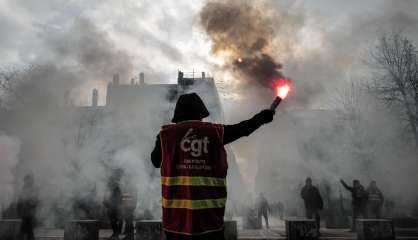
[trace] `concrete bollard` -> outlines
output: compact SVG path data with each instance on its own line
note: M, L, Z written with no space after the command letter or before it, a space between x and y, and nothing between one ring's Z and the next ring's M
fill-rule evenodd
M244 228L247 229L262 229L262 221L261 217L252 215L249 215L244 218Z
M95 220L71 220L73 221L69 221L65 224L64 233L64 240L98 240L99 238L99 221Z
M388 219L357 219L356 224L357 238L360 240L394 240L395 238L394 228L393 225L393 221Z
M399 218L394 218L393 221L394 227L399 228L418 228L418 218L408 217L397 217Z
M162 229L162 225L160 220L140 220L142 221L137 221L135 225L136 231L136 240L163 240L165 239L165 235ZM237 223L236 221L225 221L225 228L224 232L225 240L237 240L238 238Z
M225 240L237 240L238 238L237 222L235 221L225 221L224 224L224 232Z
M136 232L135 239L138 240L163 240L166 238L162 229L162 225L160 220L140 220L142 221L137 221L135 224Z
M319 236L316 221L312 219L287 219L286 218L285 223L287 238L289 240L315 240L319 239Z
M3 240L18 240L21 226L21 220L19 219L0 219L0 239Z
M336 215L330 215L325 217L325 222L326 228L333 229L348 228L350 227L350 223L348 218L346 216Z

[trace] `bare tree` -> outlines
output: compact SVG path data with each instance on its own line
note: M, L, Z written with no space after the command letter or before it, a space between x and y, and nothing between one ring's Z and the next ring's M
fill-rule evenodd
M18 82L19 78L25 74L26 74L34 69L34 65L22 66L17 66L11 65L13 66L1 66L0 69L0 108L5 108L4 104L7 98L12 98L18 102L23 103L23 98L16 89Z
M400 107L402 114L401 118L404 125L412 135L415 140L416 145L418 146L418 52L414 44L405 36L400 33L395 33L389 36L385 34L380 38L376 47L371 53L371 65L375 71L375 75L374 83L371 87L371 90L376 93L378 97L390 106Z
M335 96L333 100L336 108L341 126L344 126L344 145L346 146L347 150L354 158L365 174L372 169L372 163L376 154L376 150L374 138L368 129L370 125L366 115L367 110L363 107L368 102L366 89L362 83L358 80L350 79L350 81L343 85L335 91Z
M7 68L7 69L3 67L0 72L0 97L1 95L0 102L0 106L1 108L5 107L4 105L5 99L11 95L16 95L16 92L14 91L13 84L14 79L18 76L19 72L16 68Z

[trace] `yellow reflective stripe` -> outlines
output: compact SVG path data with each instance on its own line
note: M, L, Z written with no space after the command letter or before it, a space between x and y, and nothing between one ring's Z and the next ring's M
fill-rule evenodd
M226 187L226 179L224 178L203 177L199 177L193 176L195 177L185 176L180 176L176 177L162 177L161 180L162 181L162 185L171 186L181 185L182 186L205 186L222 187Z
M162 206L165 208L182 208L195 210L202 209L220 208L224 208L226 203L226 198L212 199L197 200L175 199L168 199L162 198Z

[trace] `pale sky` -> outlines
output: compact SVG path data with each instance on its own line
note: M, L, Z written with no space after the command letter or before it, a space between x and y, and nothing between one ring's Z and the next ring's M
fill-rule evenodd
M101 66L105 65L124 64L124 61L130 61L131 69L122 79L127 82L141 71L146 72L146 80L150 82L175 82L178 68L185 71L212 71L223 60L210 55L210 43L199 25L199 12L206 0L126 0L122 1L114 0L0 0L0 66L9 66L15 64L53 62L69 68L77 68L81 60L85 61L86 56L79 56L85 53L85 47L105 47L109 49L104 56L111 57L115 52L118 57L117 61L105 59ZM418 0L354 0L350 1L340 0L276 0L265 0L289 11L297 11L307 19L303 37L307 37L299 42L305 44L299 48L304 52L306 47L322 48L337 44L338 36L342 37L341 44L356 43L348 49L360 47L358 43L370 38L379 31L393 29L392 23L397 21L396 27L415 27L418 16ZM97 46L84 46L85 38L89 38L89 28L84 29L82 24L74 27L74 23L80 19L88 20L89 27L99 32L100 40L105 40L104 45L97 40ZM94 88L104 89L105 83L111 79L110 72L103 76L90 78L83 88ZM96 50L91 54L104 55ZM93 35L91 42L96 42ZM67 49L78 49L73 52ZM317 39L312 44L312 38Z
M172 62L174 66L163 71L175 72L177 68L199 68L205 65L198 57L206 58L209 45L205 40L198 28L198 12L206 1L200 0L182 0L178 1L166 0L160 0L156 1L144 0L137 1L133 0L120 1L112 0L91 0L87 1L79 0L66 1L62 0L0 0L0 36L0 47L1 63L30 61L41 55L47 47L42 41L48 31L56 31L65 30L75 18L81 17L90 19L97 27L109 33L114 41L116 47L129 49L130 54L138 58L146 58L150 56L147 60L155 69L158 65L166 66ZM354 0L350 1L338 0L283 0L279 2L286 6L301 7L308 12L324 19L326 25L343 24L350 20L350 16L357 15L364 16L378 14L388 4L383 0ZM418 6L418 0L399 0L391 2L415 2ZM179 53L184 58L169 59Z

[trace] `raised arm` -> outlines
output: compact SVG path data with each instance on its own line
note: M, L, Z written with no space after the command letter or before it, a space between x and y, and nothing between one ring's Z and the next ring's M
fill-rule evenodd
M323 209L323 207L324 203L321 195L317 187L316 189L318 200L319 208L322 209Z
M344 187L345 188L349 191L353 191L353 187L348 186L345 182L345 181L341 179L340 181L341 183Z
M253 116L252 118L233 125L225 125L224 128L224 140L223 138L224 145L228 144L242 137L247 136L248 136L264 124L271 122L273 119L274 113L275 112L270 110L266 109Z
M384 197L381 191L379 190L378 189L378 194L380 198L381 204L385 203L384 202Z
M302 199L305 199L305 187L303 187L301 191L300 195Z
M248 136L252 133L262 125L271 122L273 119L274 113L275 112L267 109L260 112L252 117L252 118L233 125L224 125L224 134L223 141L224 145L232 142L244 136ZM151 154L151 161L154 167L158 168L161 166L162 158L161 141L159 135L157 135L155 145L153 150Z

